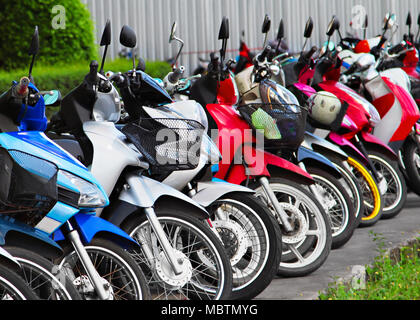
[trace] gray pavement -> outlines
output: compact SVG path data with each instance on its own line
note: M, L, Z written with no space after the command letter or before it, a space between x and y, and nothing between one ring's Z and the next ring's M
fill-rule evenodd
M356 229L351 239L342 247L336 250L332 250L326 262L317 270L313 273L305 277L293 278L275 278L271 283L256 299L273 300L287 299L290 300L303 300L316 299L319 291L326 289L329 283L336 280L339 277L347 277L351 274L352 266L370 264L378 254L378 243L373 241L373 237L370 231L380 235L385 238L384 243L386 248L391 248L397 246L414 237L420 235L420 197L412 193L408 194L406 206L401 213L393 219L387 220L381 220L371 227Z

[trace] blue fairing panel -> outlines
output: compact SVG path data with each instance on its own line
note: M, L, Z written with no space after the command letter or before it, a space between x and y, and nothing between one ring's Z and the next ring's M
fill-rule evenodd
M338 173L340 173L340 172L332 162L327 158L319 153L301 146L298 150L297 157L298 162L300 162L308 158L322 163L328 166Z
M63 224L64 223L77 213L79 212L79 209L73 207L68 205L61 202L57 202L54 207L50 210L46 217L48 217L62 223Z
M60 170L65 170L94 184L105 194L99 183L83 164L78 161L78 160L51 140L42 132L36 131L31 131L29 132L20 132L0 133L0 145L7 149L11 150L12 149L22 151L49 161L54 163ZM68 183L67 178L62 184L67 187ZM57 184L61 184L60 179Z
M28 225L21 222L17 221L13 218L4 215L0 215L0 245L4 245L4 239L7 233L11 231L17 232L35 238L44 242L52 246L61 251L62 250L55 241L52 240L46 233L36 229Z

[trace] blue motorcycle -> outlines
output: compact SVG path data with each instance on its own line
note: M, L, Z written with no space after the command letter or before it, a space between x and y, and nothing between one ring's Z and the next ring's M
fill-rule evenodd
M140 245L120 229L95 215L95 209L109 205L108 197L98 182L80 162L49 139L40 131L18 131L22 129L33 130L41 130L47 119L34 122L31 116L34 112L45 112L45 104L54 104L60 95L41 92L34 86L31 73L34 59L39 47L38 32L36 27L30 49L32 60L28 78L22 78L19 83L14 83L9 91L0 96L0 128L4 131L0 135L0 154L4 164L1 168L2 184L0 198L4 212L16 221L37 229L35 233L48 237L62 248L64 254L53 256L45 247L39 250L44 257L51 259L57 264L58 268L85 299L147 299L149 294L144 275L135 261L126 250L138 249ZM29 241L24 237L15 237L16 245L22 248L35 245L35 241Z

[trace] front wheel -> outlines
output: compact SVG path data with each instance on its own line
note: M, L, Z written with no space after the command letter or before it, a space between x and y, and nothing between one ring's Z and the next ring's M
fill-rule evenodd
M109 295L109 300L146 300L150 299L149 289L146 283L145 276L132 257L121 247L110 240L98 237L93 239L85 248L91 261L102 280L105 288ZM69 242L62 245L65 255L59 262L59 267L70 279L82 297L87 300L98 300L99 298L86 272L82 262Z
M368 150L368 154L382 182L385 186L385 192L382 196L383 202L384 200L382 219L388 219L396 216L403 208L406 201L407 193L407 188L404 177L399 168L397 161L392 160L382 152L375 150Z
M420 195L420 153L416 143L412 141L408 141L405 145L402 153L404 165L406 170L408 179L407 178L407 183L410 189L418 195Z
M368 170L362 163L357 160L350 157L346 160L349 165L351 173L355 176L361 188L363 196L364 208L363 215L360 221L359 227L365 227L374 225L381 218L382 214L382 209L383 203L379 188L377 184L371 174Z
M0 300L37 300L39 299L35 293L19 275L8 268L0 264Z
M236 192L228 194L223 198L212 203L207 209L211 215L215 217L211 222L218 232L226 249L231 262L233 274L233 291L230 299L243 300L253 299L269 285L276 274L281 257L281 231L279 226L270 212L262 202L249 193Z
M307 172L312 176L315 181L315 187L318 193L322 198L322 203L327 214L330 219L332 230L332 248L335 249L341 247L352 237L355 226L356 217L352 201L347 192L339 181L332 175L330 173L316 167L306 166Z
M23 248L11 247L5 247L8 252L18 261L21 267L18 273L27 283L28 287L32 288L39 298L43 300L80 300L81 297L67 276L63 273L61 273L59 267L55 265L50 261L41 256Z
M173 253L178 259L181 269L180 275L175 273L166 256L144 212L133 213L120 227L139 243L141 244L141 249L131 253L138 264L143 270L152 294L152 299L159 300L197 300L218 300L229 299L232 292L232 271L229 258L215 230L211 230L207 222L175 209L167 209L163 212L156 207L155 213L174 251Z
M332 237L331 226L328 218L322 206L310 192L300 185L292 181L282 178L272 177L269 181L269 185L276 196L282 208L290 218L289 221L294 229L290 233L282 228L280 220L278 222L282 230L282 258L278 270L278 275L289 277L305 276L317 270L325 261L330 253L332 242ZM273 215L277 216L266 195L261 185L254 182L250 187L256 190L256 196L260 198L269 208Z

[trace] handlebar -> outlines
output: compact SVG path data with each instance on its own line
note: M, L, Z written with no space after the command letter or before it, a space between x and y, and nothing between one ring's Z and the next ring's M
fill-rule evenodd
M309 60L317 50L317 47L316 46L312 46L310 50L305 53L304 53L300 56L304 59Z
M258 62L263 62L268 55L271 51L271 46L267 45L264 49L257 57Z
M177 68L173 71L168 74L168 78L167 78L170 83L175 84L178 82L185 70L185 67L183 66L179 66L181 67Z

